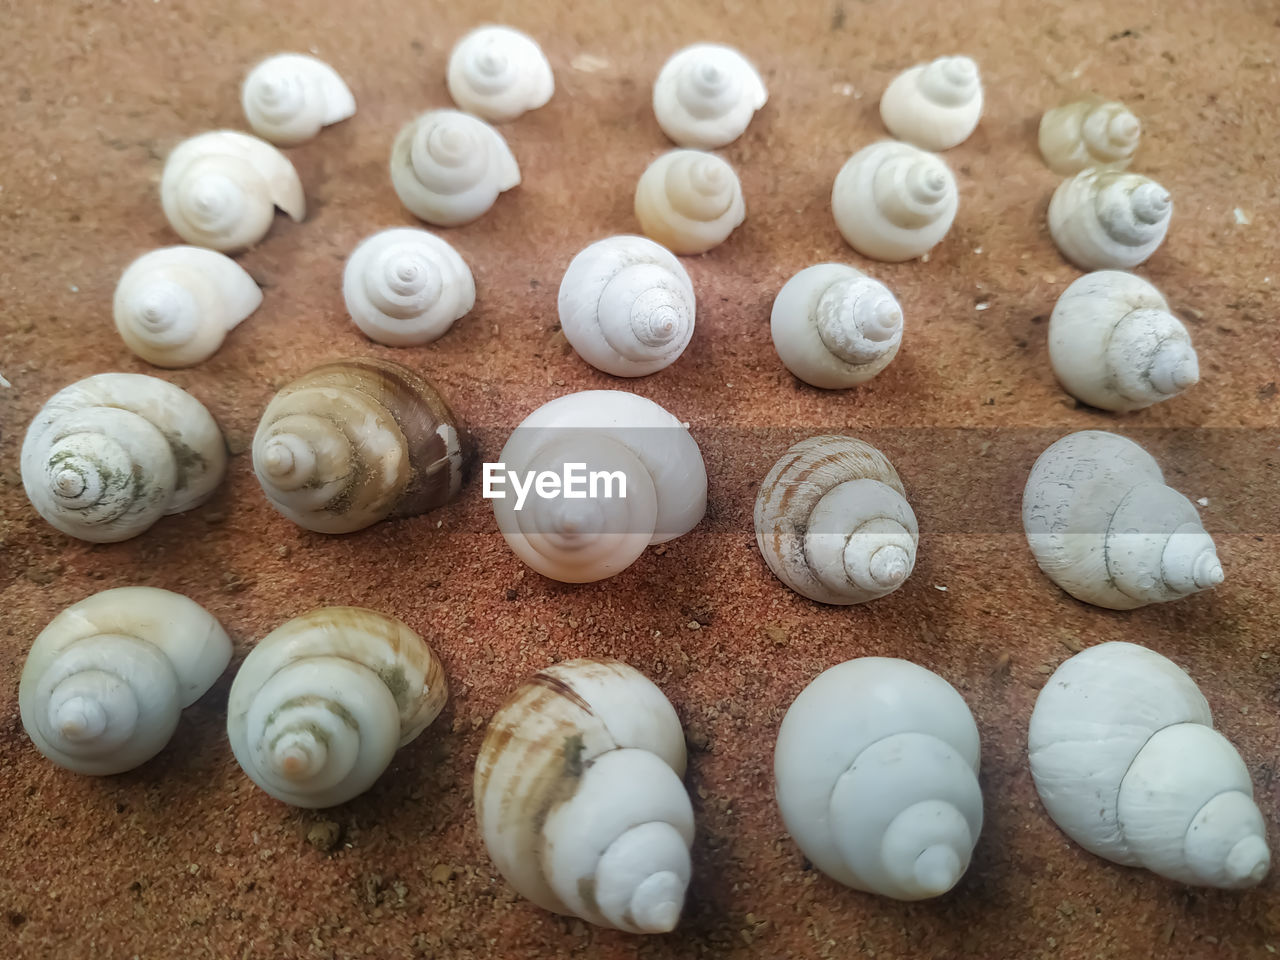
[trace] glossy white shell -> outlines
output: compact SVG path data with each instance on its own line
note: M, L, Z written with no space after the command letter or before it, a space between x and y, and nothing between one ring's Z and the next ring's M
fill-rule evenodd
M983 92L977 64L971 58L963 56L947 56L913 67L897 76L886 89L880 103L880 112L886 127L894 137L930 151L941 151L956 146L970 136L979 122L983 105Z
M637 185L635 200L635 212L643 233L677 254L703 253L722 243L745 218L746 209L738 177L728 162L713 154L692 150L674 150L660 156L643 173Z
M656 80L653 93L653 107L659 125L667 136L679 146L708 150L723 146L738 138L745 130L754 115L768 100L765 85L758 71L740 52L728 46L704 43L686 47L675 54L665 63Z
M1141 123L1122 103L1090 98L1046 111L1041 120L1038 136L1039 147L1046 164L1058 175L1070 176L1088 168L1124 169L1129 165L1140 141Z
M1147 261L1164 240L1172 213L1170 194L1155 181L1135 173L1090 168L1061 183L1053 195L1048 210L1048 222L1051 235L1063 256L1083 270L1128 269Z
M355 100L349 88L333 68L317 58L303 54L285 53L272 56L256 65L247 76L242 87L242 103L250 128L259 136L280 146L294 145L313 138L323 127L350 118L356 111Z
M447 84L451 97L460 109L494 123L514 120L525 112L545 105L554 93L555 84L551 67L539 45L529 36L512 28L500 26L483 26L472 31L459 40L451 53L447 70Z

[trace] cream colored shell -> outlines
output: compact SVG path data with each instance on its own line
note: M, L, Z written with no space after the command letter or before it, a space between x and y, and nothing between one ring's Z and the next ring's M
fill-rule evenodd
M1061 183L1053 195L1048 210L1048 222L1051 235L1063 256L1083 270L1128 269L1147 261L1164 240L1172 213L1170 194L1156 182L1139 174L1090 168Z
M1121 170L1128 167L1139 144L1141 133L1141 123L1122 103L1091 97L1047 111L1040 121L1038 138L1040 152L1050 169L1062 176L1070 176L1088 168L1099 168Z
M880 103L881 116L886 127L895 138L931 151L946 150L959 144L971 135L979 122L983 106L983 91L976 62L967 56L946 56L914 67L898 75L887 87Z
M665 63L656 80L653 93L653 107L659 125L667 136L679 146L708 150L727 145L744 132L756 111L766 104L767 94L763 80L754 66L738 51L725 45L703 43L686 47L675 54Z
M250 127L257 135L280 146L295 145L311 139L325 126L340 122L354 115L356 106L353 94L333 67L315 57L296 53L283 53L272 56L256 65L247 76L242 87L242 104Z
M472 31L459 40L451 53L447 70L447 83L451 97L460 109L495 123L513 120L526 112L544 106L554 93L555 85L551 67L539 45L528 35L509 27L499 26L483 26Z
M746 209L738 177L728 162L713 154L692 150L674 150L662 155L645 170L638 182L635 197L635 212L643 233L677 254L696 254L705 252L725 241L736 227L745 219Z

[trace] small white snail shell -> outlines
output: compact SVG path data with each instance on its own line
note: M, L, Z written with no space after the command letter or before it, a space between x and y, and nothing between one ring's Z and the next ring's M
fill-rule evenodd
M466 452L458 423L443 397L430 382L400 364L370 358L335 361L314 368L280 389L264 411L253 440L253 468L269 500L280 513L307 529L330 534L354 532L390 516L408 516L426 512L451 500L460 490Z
M115 325L130 350L152 365L169 368L186 367L201 363L217 352L228 332L255 311L262 302L262 293L250 275L233 260L216 251L194 246L174 246L154 250L134 260L120 277L115 291L113 309Z
M1135 173L1090 168L1061 183L1054 193L1048 209L1048 222L1051 235L1063 256L1084 270L1132 268L1146 261L1164 241L1173 211L1169 193L1155 181Z
M393 145L390 167L393 186L402 203L419 219L438 226L455 226L471 222L485 213L501 193L518 185L521 179L516 160L502 135L483 120L459 111L442 109L425 112L402 128Z
M174 734L181 710L198 700L225 670L232 653L231 641L217 620L195 602L178 594L152 587L124 587L97 593L61 611L36 638L24 665L18 693L22 723L38 750L57 765L81 774L108 775L133 769L160 752Z
M979 122L983 106L983 91L976 61L966 56L946 56L911 68L898 75L885 90L880 103L880 112L885 126L894 137L930 151L946 150L959 144L971 135Z
M355 100L348 86L331 66L310 55L285 53L275 55L257 64L246 77L242 89L242 103L250 128L259 136L280 146L295 145L311 139L324 127L349 118L356 112Z
M116 542L139 535L161 517L190 510L210 497L226 472L226 444L212 416L199 401L179 388L156 378L137 374L111 373L92 376L63 388L44 404L27 430L21 453L21 473L27 496L38 513L60 531L89 542Z
M1220 584L1225 577L1212 540L1202 526L1196 509L1187 498L1165 485L1157 462L1137 444L1117 435L1101 431L1081 431L1061 438L1044 451L1034 465L1025 487L1022 508L1024 528L1030 547L1042 571L1061 588L1078 599L1106 608L1123 610L1176 599Z
M1124 169L1129 165L1138 146L1141 134L1141 123L1122 103L1093 97L1049 110L1042 116L1038 137L1040 151L1049 168L1061 176L1070 176L1088 168Z
M699 448L682 422L654 402L623 391L583 391L552 400L529 415L514 431L498 457L506 470L524 478L547 470L563 477L567 464L584 464L586 473L620 471L625 478L625 496L619 496L622 484L602 481L582 497L542 496L532 487L522 505L510 483L491 499L498 525L513 552L539 573L562 582L590 582L613 576L632 564L648 546L669 541L691 530L704 516L707 498L706 471Z
M954 887L967 868L983 822L983 802L977 777L980 749L978 729L963 698L946 680L924 668L900 659L864 658L843 663L820 674L793 702L782 721L775 750L775 792L784 823L805 856L822 871L849 887L902 900L918 900L940 895Z
M679 146L708 150L726 145L739 137L745 131L755 112L766 104L767 94L763 80L754 66L737 50L721 44L695 44L679 51L665 63L656 80L653 93L653 108L659 125L667 136Z
M1031 770L1041 799L1053 820L1069 837L1094 854L1123 865L1143 867L1169 879L1188 884L1234 889L1257 886L1271 866L1264 821L1254 801L1248 769L1231 743L1213 728L1209 705L1192 679L1169 659L1132 643L1110 642L1089 648L1064 662L1048 680L1038 698L1031 718L1028 741Z
M306 206L302 185L293 164L273 145L250 135L224 130L201 134L180 143L166 160L161 183L162 206L170 225L188 243L225 252L240 251L260 241L270 229L277 206L298 223L305 218Z
M672 364L686 348L694 331L695 297L691 281L676 257L657 243L639 236L615 236L593 243L575 256L561 282L558 301L561 326L567 340L581 357L596 368L616 376L633 377L648 375Z
M950 171L942 158L905 143L887 140L875 143L854 154L839 171L833 186L832 207L837 226L847 242L862 255L881 261L898 262L922 256L943 239L953 223L958 204L957 186Z
M491 721L475 767L475 808L486 847L497 868L517 892L544 909L632 933L664 933L676 928L691 873L689 849L695 833L692 805L682 783L686 760L683 732L674 710L658 688L635 669L615 661L571 660L544 669L517 690Z
M554 77L549 62L538 44L526 33L504 26L485 26L473 30L457 42L450 56L447 69L447 84L451 97L460 109L494 123L514 120L525 112L544 106L554 93Z
M1066 390L1082 402L1103 409L1118 411L1138 410L1174 396L1198 382L1198 361L1185 326L1170 313L1166 301L1155 287L1135 275L1117 271L1096 271L1075 280L1060 297L1052 313L1049 326L1049 353L1054 372Z
M677 254L696 254L705 252L722 243L745 218L746 209L738 177L728 162L713 154L692 150L675 150L664 154L649 165L638 182L635 197L635 212L643 233Z
M471 310L475 300L475 286L471 271L457 251L446 241L426 231L413 228L391 228L367 237L351 254L344 269L343 293L349 315L363 333L371 339L390 346L408 346L431 342L446 333L453 323Z
M903 316L897 300L883 284L844 264L824 263L803 269L788 280L775 298L770 319L773 344L785 366L798 378L814 386L829 389L847 388L867 381L883 370L895 357L901 344Z
M757 545L773 573L790 588L812 600L832 604L862 603L890 594L904 583L913 569L919 537L917 522L897 473L884 455L864 442L845 436L819 435L794 444L765 476L755 501L754 517Z
M247 776L274 798L297 807L318 808L342 804L368 790L389 765L396 750L414 740L439 715L447 699L447 686L441 663L424 640L398 620L358 607L324 607L290 620L259 641L239 667L228 698L227 729L233 753Z

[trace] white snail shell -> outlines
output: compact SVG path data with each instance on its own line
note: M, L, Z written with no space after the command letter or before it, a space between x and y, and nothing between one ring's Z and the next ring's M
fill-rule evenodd
M228 698L227 730L233 753L245 773L272 797L297 807L318 808L342 804L368 790L389 765L396 750L414 740L439 715L447 699L447 685L440 662L426 641L398 620L358 607L324 607L290 620L259 641L239 667Z
M853 155L840 170L834 182L832 197L833 216L845 240L858 252L877 261L899 262L922 256L943 239L951 227L959 203L955 180L942 158L901 141L879 141Z
M390 168L393 186L402 203L419 219L438 226L454 226L471 222L485 213L501 193L518 185L521 179L516 160L502 135L486 122L468 114L453 110L433 110L422 114L402 128L393 145Z
M1165 239L1172 212L1170 194L1155 181L1135 173L1090 168L1061 183L1054 193L1048 209L1048 222L1051 235L1063 256L1084 270L1132 268L1146 261Z
M1137 444L1117 435L1101 431L1080 431L1054 442L1035 462L1025 488L1022 509L1024 527L1030 547L1043 573L1077 599L1107 608L1124 610L1176 599L1220 584L1225 577L1212 540L1202 526L1196 509L1187 498L1165 485L1158 463Z
M596 368L616 376L634 377L647 375L671 365L686 348L694 331L695 297L691 281L676 257L657 243L638 236L616 236L593 243L575 256L561 282L558 301L561 326L567 340L581 357Z
M1132 643L1110 642L1091 647L1064 662L1044 685L1032 714L1028 742L1031 769L1039 795L1051 817L1069 837L1094 854L1120 864L1142 867L1185 884L1235 889L1257 886L1268 872L1270 860L1263 819L1254 801L1248 770L1232 744L1213 728L1209 706L1193 680L1169 659Z
M653 93L653 107L659 125L667 136L679 146L708 150L726 145L739 137L745 131L755 112L764 106L767 100L766 88L758 70L738 51L725 45L704 43L686 47L675 54L665 63L656 80Z
M696 254L705 252L722 243L745 218L746 209L738 177L728 162L713 154L692 150L674 150L660 156L644 171L637 185L635 200L635 212L643 233L677 254Z
M821 673L791 704L779 729L774 762L777 799L785 825L806 857L827 875L853 888L907 901L937 896L953 888L967 868L984 819L982 797L977 778L980 749L978 729L963 698L946 680L924 668L900 659L864 658L846 662Z
M1141 123L1122 103L1093 97L1049 110L1042 116L1038 137L1040 152L1050 169L1062 176L1070 176L1090 167L1122 170L1129 165L1140 141Z
M803 269L788 280L775 298L770 319L773 344L785 366L797 377L814 386L829 389L847 388L865 382L880 372L895 358L901 343L903 322L901 307L886 286L848 265L826 262Z
M885 125L894 137L930 151L941 151L956 146L970 136L978 124L983 109L983 91L976 62L967 56L946 56L911 68L898 75L885 90L880 103L880 112Z
M536 41L525 33L505 26L485 26L473 30L457 42L450 56L447 71L447 84L451 97L460 109L494 123L513 120L526 112L544 106L554 93L554 78L550 64Z
M349 118L356 112L355 100L348 86L331 66L312 56L290 53L273 55L256 65L247 76L242 87L242 104L250 127L257 135L280 146L296 145L310 139L324 127Z
M255 434L252 451L254 470L269 500L280 513L307 529L330 534L354 532L390 516L408 516L426 512L451 500L460 490L466 453L464 436L445 400L431 383L400 364L365 357L321 364L283 387L266 407Z
M896 471L880 451L861 441L846 436L816 435L792 446L763 479L755 502L754 523L758 548L774 574L793 590L810 599L829 604L858 604L885 596L899 588L912 573L919 539L918 525Z
M115 290L113 310L115 325L130 350L153 365L170 368L186 367L201 363L217 352L228 332L255 311L262 302L262 293L250 275L232 259L215 251L193 246L174 246L154 250L134 260L122 275Z
M38 513L60 531L89 542L116 542L137 536L163 516L184 512L206 501L213 493L226 471L226 444L212 416L198 400L179 388L156 378L137 374L111 373L92 376L63 388L44 404L27 430L21 453L21 473L27 496Z
M475 286L471 271L457 251L446 241L426 231L413 228L391 228L367 237L351 254L344 269L343 293L349 315L363 333L371 339L390 346L408 346L431 342L446 333L453 323L471 310L475 300Z
M61 611L36 638L24 665L18 692L22 723L38 750L57 765L81 774L108 775L133 769L160 752L174 734L181 710L198 700L225 670L232 652L230 639L216 619L192 600L175 593L151 587L123 587L97 593Z
M590 582L613 576L632 564L647 546L669 541L691 530L703 517L707 500L706 471L699 448L683 424L655 402L621 391L583 391L552 400L529 415L511 434L498 460L522 479L547 470L563 477L567 464L585 465L586 473L620 471L625 478L625 497L619 495L622 484L601 482L584 497L542 496L532 487L521 506L511 483L507 483L492 500L498 525L513 552L539 573L562 582Z
M260 241L270 229L277 206L298 223L305 218L306 206L301 180L291 162L273 145L250 135L224 130L201 134L180 143L167 158L161 181L162 206L170 225L188 243L225 252L240 251Z
M683 732L674 709L656 686L635 669L616 661L572 660L543 669L519 689L492 718L476 764L474 786L477 816L490 858L516 891L546 910L632 933L666 933L677 926L691 872L689 850L694 834L693 809L682 782L686 760Z
M1133 274L1116 271L1096 271L1075 280L1060 297L1052 313L1049 326L1049 353L1054 372L1067 391L1086 404L1106 410L1133 411L1175 396L1196 383L1199 377L1198 361L1185 326L1170 313L1166 301L1155 287Z

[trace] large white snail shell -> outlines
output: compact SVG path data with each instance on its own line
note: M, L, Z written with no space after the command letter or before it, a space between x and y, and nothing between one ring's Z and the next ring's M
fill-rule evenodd
M203 133L180 143L167 158L161 181L162 207L171 226L188 243L230 253L252 246L267 235L277 206L298 223L305 218L306 206L301 180L291 162L274 146L253 136L226 130Z
M447 71L447 84L451 97L460 109L495 123L510 121L529 111L545 105L554 93L555 84L551 67L539 45L529 36L517 30L502 26L485 26L473 30L457 42L450 56Z
M829 389L847 388L865 382L880 372L895 358L901 343L903 320L901 308L892 293L881 283L845 264L825 263L803 269L788 280L775 298L770 319L773 344L785 366L797 377L814 386Z
M208 410L190 394L164 381L144 375L113 373L92 376L61 389L40 409L27 431L21 452L21 472L25 491L36 511L56 529L89 542L116 542L138 535L163 516L190 510L210 497L225 473L227 452L223 437Z
M1087 850L1119 864L1142 867L1181 883L1235 889L1256 886L1271 866L1264 821L1255 803L1248 769L1231 743L1213 728L1209 705L1191 678L1169 659L1136 644L1112 642L1091 647L1064 662L1044 685L1031 718L1028 741L1031 770L1042 802L1058 827Z
M128 771L155 756L172 738L181 710L195 702L217 680L231 659L231 641L217 620L194 601L175 593L152 587L125 587L99 592L61 611L37 637L24 664L18 693L23 725L39 751L57 765L81 774L106 775Z
M671 365L686 348L694 331L695 297L691 281L676 257L657 243L639 236L616 236L592 244L574 256L561 282L558 302L561 327L569 343L582 358L596 368L616 376L634 377L647 375Z
M1066 390L1083 402L1102 409L1121 411L1138 410L1175 396L1199 381L1199 364L1185 326L1170 313L1166 301L1155 287L1135 275L1117 271L1096 271L1075 280L1059 298L1049 322L1049 355L1055 374Z
M274 798L297 807L319 808L341 804L368 790L389 765L396 750L414 740L437 716L447 700L447 686L441 664L426 641L398 620L358 607L325 607L290 620L259 641L241 665L232 684L227 711L227 732L235 757L247 776Z
M365 238L349 257L343 275L343 294L350 317L368 338L390 346L408 346L431 342L445 334L454 322L473 309L476 287L470 270L456 250L446 241L426 231L413 228L392 228Z
M898 75L885 90L880 103L880 112L885 125L894 137L930 151L946 150L957 145L969 137L977 126L983 107L983 91L976 61L964 56L947 56L911 68Z
M643 233L677 254L696 254L705 252L722 243L745 218L746 209L738 177L728 162L713 154L692 150L674 150L660 156L643 173L637 185L635 197L635 212Z
M1049 110L1042 116L1038 136L1039 148L1047 165L1058 175L1070 176L1088 168L1124 169L1129 165L1138 146L1141 134L1141 123L1122 103L1093 97Z
M275 55L257 64L246 77L242 89L242 104L250 127L257 135L280 146L296 145L312 138L324 127L349 118L356 112L356 104L350 89L331 66L312 56L290 53Z
M695 44L679 51L665 63L656 80L653 93L653 106L658 123L666 135L679 146L708 150L723 146L738 138L749 124L755 112L766 104L767 94L763 80L754 66L737 50L721 44Z
M891 262L903 261L922 256L943 239L953 223L958 204L957 186L943 159L909 144L896 141L880 141L854 154L839 171L833 186L832 207L837 226L847 242L860 253L873 259Z
M1082 601L1113 609L1130 609L1185 596L1220 584L1225 577L1212 540L1202 526L1196 509L1187 498L1165 485L1158 463L1137 444L1117 435L1101 431L1081 431L1061 438L1044 451L1034 464L1025 488L1022 509L1024 527L1030 547L1042 571L1061 588Z
M691 530L703 517L707 500L707 475L699 448L682 422L654 402L623 391L583 391L552 400L529 415L511 435L498 458L506 471L517 474L519 484L544 471L563 477L568 463L584 467L573 490L584 495L565 496L563 488L544 496L530 486L523 504L509 479L494 487L492 501L499 528L514 552L538 573L565 582L589 582L613 576L632 564L649 545L669 541ZM592 485L585 479L593 473L612 475ZM492 495L486 474L486 496Z
M900 659L864 658L846 662L821 673L790 705L779 731L774 760L776 793L784 823L803 853L821 870L847 886L901 900L918 900L943 894L954 886L967 868L984 819L982 797L977 778L980 748L978 730L964 699L947 681L924 668Z
M175 368L191 366L205 361L219 349L228 332L256 310L263 300L261 291L248 273L233 260L215 251L193 246L173 246L152 251L134 260L122 275L115 290L113 309L115 325L129 349L146 361L160 367Z
M1165 239L1172 212L1170 194L1155 181L1135 173L1090 168L1061 183L1054 193L1048 209L1048 222L1051 235L1063 256L1084 270L1129 269L1146 261Z
M763 479L755 502L754 523L758 548L775 575L793 590L810 599L831 604L863 603L886 595L901 587L913 569L919 536L917 523L898 475L885 456L866 443L846 436L818 435L794 444Z
M518 185L521 178L516 160L502 135L482 119L454 110L433 110L422 114L402 128L393 145L390 167L393 186L402 203L419 219L438 226L454 226L471 222L485 213L501 193Z
M544 909L632 933L666 933L677 926L691 872L689 850L694 834L693 808L682 783L686 759L683 731L673 708L657 687L635 669L615 661L574 660L547 667L522 686L493 717L477 760L474 782L476 812L490 858L515 890Z

